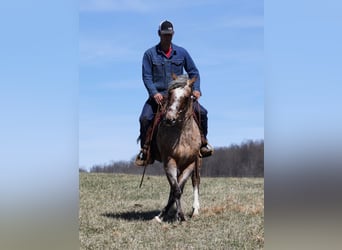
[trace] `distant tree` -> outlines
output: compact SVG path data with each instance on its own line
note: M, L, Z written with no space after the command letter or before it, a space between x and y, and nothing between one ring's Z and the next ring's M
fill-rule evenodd
M255 141L247 140L238 145L236 144L232 144L228 147L221 147L215 148L214 154L210 157L204 158L201 170L201 175L211 177L264 177L264 141L262 140ZM137 168L134 164L134 157L129 161L119 161L117 162L113 161L108 164L100 165L94 165L89 172L96 173L100 172L109 173L141 174L143 170L142 166ZM163 163L157 162L147 167L146 174L151 175L164 175Z

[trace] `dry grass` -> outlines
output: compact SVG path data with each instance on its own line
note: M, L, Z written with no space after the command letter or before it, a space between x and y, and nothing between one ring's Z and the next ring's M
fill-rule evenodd
M164 223L160 224L152 220L165 205L168 197L169 189L166 177L147 177L141 189L138 188L140 176L128 175L94 174L80 173L80 249L254 249L263 249L264 243L264 189L263 179L259 178L201 178L200 197L201 208L199 217L189 218L193 199L191 183L187 183L182 199L183 208L187 216L187 221L182 223Z
M234 212L241 213L245 215L254 215L252 216L262 215L264 211L264 207L263 203L259 202L258 204L253 204L249 203L247 204L243 204L236 200L228 196L227 200L226 200L225 204L209 207L202 209L202 214L205 216L209 216L222 213L230 212Z

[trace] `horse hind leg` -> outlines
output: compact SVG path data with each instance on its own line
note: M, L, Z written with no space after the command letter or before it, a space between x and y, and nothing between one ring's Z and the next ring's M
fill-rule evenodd
M198 216L199 214L199 210L200 206L199 201L199 193L198 186L195 186L193 190L194 200L193 205L193 209L192 216Z
M199 173L196 173L196 170L195 170L192 175L192 180L193 192L194 198L193 205L193 209L192 216L198 216L199 214L200 205L199 202L199 190L200 178Z

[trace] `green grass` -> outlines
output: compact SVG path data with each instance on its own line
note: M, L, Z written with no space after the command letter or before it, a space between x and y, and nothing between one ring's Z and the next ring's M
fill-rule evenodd
M191 180L186 184L182 198L183 209L186 215L187 221L181 223L177 222L171 223L159 223L152 220L166 204L169 193L169 185L165 176L149 176L145 178L142 188L138 188L141 176L136 175L110 174L100 174L80 173L80 211L79 215L80 227L80 249L227 249L263 249L264 243L264 178L202 178L200 188L200 216L192 218L188 218L192 208L193 198Z

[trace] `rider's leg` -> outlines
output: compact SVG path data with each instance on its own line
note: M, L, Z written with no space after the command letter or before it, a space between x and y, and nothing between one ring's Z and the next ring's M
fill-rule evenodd
M140 116L139 118L140 128L140 134L139 138L140 140L141 150L138 155L136 159L136 165L141 166L143 166L146 159L146 150L149 145L146 145L147 142L146 139L149 128L150 129L157 107L156 103L150 97L145 103Z
M200 122L201 137L201 141L202 145L201 146L200 152L203 157L206 157L212 155L213 151L213 149L208 142L207 138L208 130L208 111L201 105L197 102L194 103L194 108L196 115L198 118Z

